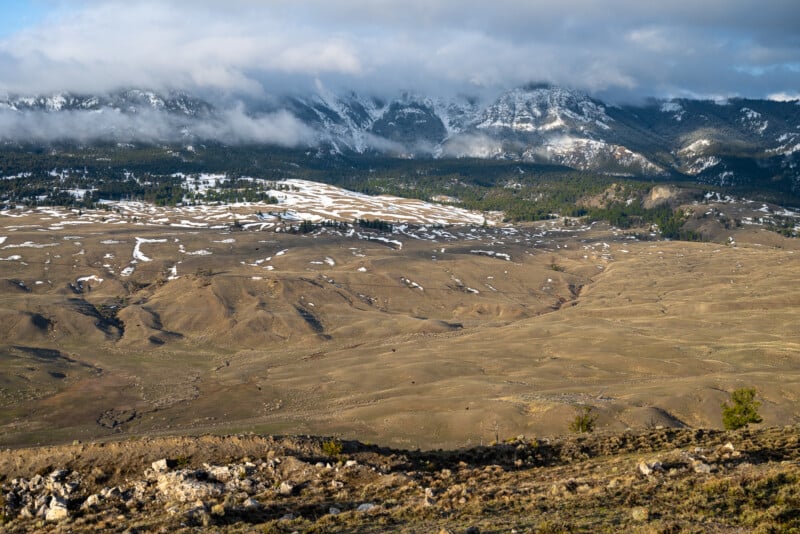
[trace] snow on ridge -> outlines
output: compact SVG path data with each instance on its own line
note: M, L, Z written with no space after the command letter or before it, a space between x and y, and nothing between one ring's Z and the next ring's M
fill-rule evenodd
M769 123L767 120L762 120L762 115L758 112L746 107L740 109L742 116L739 120L740 123L751 130L761 135L763 135L768 127Z
M721 162L721 158L714 156L710 156L706 157L701 157L696 159L693 164L688 167L686 172L691 175L697 175L708 169L713 167L717 165Z
M712 143L712 141L708 139L702 138L693 142L687 146L679 150L678 153L680 155L687 156L691 156L698 155L703 153L705 148L709 147Z
M267 228L282 232L287 226L305 221L317 223L325 221L351 222L358 219L381 220L394 224L481 225L485 223L494 226L500 214L488 214L468 210L451 205L386 195L372 196L317 182L295 179L275 181L250 178L264 183L268 194L277 199L277 204L260 202L216 203L162 207L143 202L123 201L105 201L103 205L117 208L113 214L85 210L80 218L76 218L70 209L36 208L32 211L58 220L58 225L114 224L160 225L190 229L228 228L237 221L244 227ZM182 177L185 183L209 188L228 178L224 175L201 174ZM0 215L16 217L16 211L10 210ZM112 240L104 240L104 244L118 244ZM15 246L32 247L34 242ZM136 250L140 254L142 240ZM229 238L219 242L232 243Z

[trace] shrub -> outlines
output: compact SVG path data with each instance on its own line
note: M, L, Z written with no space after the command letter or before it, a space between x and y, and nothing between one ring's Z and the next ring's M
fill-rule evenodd
M583 406L578 412L572 421L569 426L570 430L576 433L584 433L593 432L596 420L598 416L594 411L593 407L589 406Z
M755 400L756 391L755 388L741 388L734 390L731 394L731 405L726 402L722 404L722 419L725 430L736 430L741 428L745 428L751 423L759 423L763 421L758 412L761 402Z
M335 439L331 439L322 443L322 451L326 456L333 457L337 457L341 454L343 450L343 446L340 441Z

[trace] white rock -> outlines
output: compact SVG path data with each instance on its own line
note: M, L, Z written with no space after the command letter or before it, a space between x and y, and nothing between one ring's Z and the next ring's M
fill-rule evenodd
M243 505L246 509L250 509L252 510L256 509L260 509L262 506L260 502L251 497L244 501Z
M82 506L82 508L88 508L95 507L99 505L101 501L101 497L97 494L91 494L85 501Z
M339 508L335 507L330 507L329 510L329 514L333 515L337 515L341 513L341 511Z
M376 508L376 505L373 503L365 503L360 505L359 505L356 510L356 511L361 512L368 512Z
M220 483L207 482L197 479L195 473L190 471L180 471L163 474L158 477L157 484L158 489L163 495L169 499L184 502L188 502L213 498L221 495L224 488Z
M280 485L278 489L278 494L280 495L287 496L291 495L294 489L293 485L289 483L284 481Z
M46 512L45 517L46 521L59 521L69 517L66 500L53 496L51 499L50 504Z
M150 464L152 468L155 472L160 473L166 472L169 470L168 459L161 459Z
M64 480L68 475L69 471L65 469L57 469L50 473L48 477L52 482L60 482Z
M646 476L647 476L651 475L653 471L649 465L645 462L643 461L639 463L637 467L640 473Z
M28 484L28 488L33 491L38 489L42 487L44 483L44 480L42 476L38 474L31 478Z
M696 473L700 473L704 474L711 473L712 469L710 465L700 461L694 461L693 464L693 468Z

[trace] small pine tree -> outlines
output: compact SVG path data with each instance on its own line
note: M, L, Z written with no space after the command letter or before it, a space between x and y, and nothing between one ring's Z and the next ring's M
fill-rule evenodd
M761 402L755 400L756 391L755 388L741 388L734 390L731 394L731 405L726 402L722 404L722 419L725 430L734 430L745 428L751 423L759 423L763 421L758 412Z
M572 432L579 433L588 433L593 432L597 418L598 417L591 406L583 406L578 412L570 424L569 427Z

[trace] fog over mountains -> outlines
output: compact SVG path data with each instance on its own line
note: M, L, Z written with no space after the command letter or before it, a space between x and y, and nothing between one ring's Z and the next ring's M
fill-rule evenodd
M421 94L401 93L391 100L352 92L334 93L320 86L315 94L293 95L272 98L214 102L182 92L160 93L134 89L99 95L55 94L0 99L0 136L6 146L31 143L74 142L81 144L100 142L171 144L191 145L205 142L313 148L317 157L347 154L381 154L399 157L490 158L559 164L574 168L626 175L667 176L678 173L696 180L723 185L735 183L738 177L787 179L797 186L800 145L800 104L796 101L734 99L718 102L686 99L652 100L641 106L610 106L585 94L562 87L540 84L510 89L494 99L429 97Z

